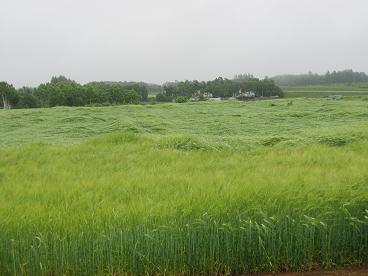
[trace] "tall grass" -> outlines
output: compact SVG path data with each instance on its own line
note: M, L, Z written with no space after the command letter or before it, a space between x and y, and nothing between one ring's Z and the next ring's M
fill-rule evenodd
M83 275L125 273L142 274L146 273L213 274L259 271L277 271L306 270L316 267L328 267L354 263L368 263L368 141L350 142L342 146L320 143L290 147L260 147L252 151L236 151L232 148L212 147L195 138L177 136L161 140L133 134L112 134L71 146L40 143L2 149L0 155L0 274L66 274Z
M230 147L238 149L252 149L262 145L284 146L306 144L312 144L319 141L322 136L337 137L347 141L354 140L358 141L368 136L368 122L367 118L368 102L357 98L334 101L325 99L293 99L290 106L290 99L247 102L232 101L177 104L163 104L139 106L89 107L77 108L63 107L43 109L0 111L1 130L0 135L0 147L38 142L43 141L55 144L74 144L109 133L118 132L133 132L159 140L168 136L186 135L191 136L205 144L210 144L218 147Z
M325 97L332 94L338 94L346 96L364 96L368 95L368 83L354 83L350 84L348 83L346 84L341 84L319 85L307 85L291 86L287 86L283 87L283 89L287 98L300 97L313 97L311 98L320 97Z

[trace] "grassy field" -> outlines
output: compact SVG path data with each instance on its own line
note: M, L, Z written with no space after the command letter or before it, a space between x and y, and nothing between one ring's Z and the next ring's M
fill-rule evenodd
M354 83L352 84L342 84L320 85L296 86L287 86L283 87L286 97L290 98L295 97L325 97L329 95L337 94L347 96L368 96L368 83Z
M367 135L368 98L350 98L342 100L312 99L293 99L246 102L233 101L213 102L204 102L180 104L135 105L106 107L82 107L78 108L60 107L45 109L34 109L12 110L8 112L0 111L1 128L0 137L0 147L32 143L40 141L56 144L70 144L79 143L104 134L118 132L130 132L154 139L158 139L163 137L190 136L209 146L218 148L229 147L237 150L254 148L264 145L270 145L284 146L323 142L332 144L334 139L338 143L343 143L354 140L359 140Z
M298 271L321 267L334 267L349 264L368 264L368 101L358 96L341 100L305 99L241 102L212 102L90 108L64 108L0 111L2 126L0 137L0 274L69 274L73 275L114 274L217 274L265 271Z

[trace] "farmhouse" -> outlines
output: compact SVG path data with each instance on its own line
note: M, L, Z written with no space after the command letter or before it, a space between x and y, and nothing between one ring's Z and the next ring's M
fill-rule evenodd
M190 101L196 101L202 99L208 99L213 98L213 94L209 92L202 92L201 90L197 90L199 91L194 92L192 96L189 100Z
M243 92L241 88L237 94L236 96L235 94L235 98L239 100L248 100L253 99L257 96L256 95L253 91L245 91Z

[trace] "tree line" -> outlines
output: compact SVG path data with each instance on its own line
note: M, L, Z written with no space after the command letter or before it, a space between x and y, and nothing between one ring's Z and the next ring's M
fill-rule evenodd
M35 88L25 87L16 90L12 85L5 82L0 82L0 103L5 109L16 108L29 108L63 106L80 106L126 104L137 104L143 102L148 101L148 92L159 92L156 96L156 101L161 102L185 102L192 96L197 93L210 93L212 97L219 97L223 98L230 97L241 90L254 92L257 97L283 96L283 91L277 86L273 80L267 78L262 80L256 78L252 75L236 75L233 80L220 77L210 81L179 81L167 83L163 85L149 84L141 82L93 82L83 85L76 82L63 76L54 77L48 82L42 84Z
M205 81L200 82L196 80L192 81L188 81L172 82L164 84L164 92L157 94L156 99L158 101L171 101L177 99L189 98L196 93L200 91L202 93L210 93L213 97L224 98L232 97L241 90L244 91L251 91L255 93L256 97L269 97L274 96L283 97L283 92L281 88L277 86L273 80L266 78L261 80L250 75L236 75L234 79L230 79L219 77L214 80L205 82Z
M331 72L329 71L326 73L321 75L310 72L306 74L294 75L279 75L272 78L276 84L282 86L305 85L321 85L330 84L347 83L351 83L368 82L368 75L363 72L355 72L349 69L350 70L335 71Z
M24 87L16 90L12 85L5 82L0 82L0 103L5 109L16 108L30 108L43 107L66 106L106 105L113 104L137 104L142 101L146 101L148 97L148 88L144 83L124 82L94 82L82 85L63 76L53 77L50 82L42 84L35 88Z

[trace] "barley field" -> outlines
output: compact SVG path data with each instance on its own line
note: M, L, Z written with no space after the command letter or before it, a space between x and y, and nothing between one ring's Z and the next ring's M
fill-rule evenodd
M288 86L284 86L283 89L287 98L299 97L303 97L316 98L326 97L330 95L337 95L335 94L346 96L362 96L360 97L368 96L368 83L355 83L345 84L340 84L316 85L304 85Z
M351 264L366 265L368 261L368 103L365 97L347 97L342 100L333 100L308 98L245 102L234 101L102 107L68 108L64 107L44 109L0 111L2 129L0 136L0 275L173 275L208 275L237 274L253 272L304 271L320 268L332 268Z

